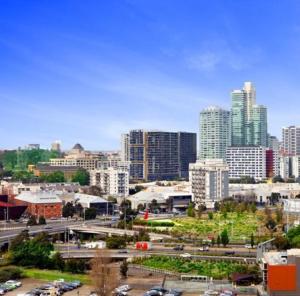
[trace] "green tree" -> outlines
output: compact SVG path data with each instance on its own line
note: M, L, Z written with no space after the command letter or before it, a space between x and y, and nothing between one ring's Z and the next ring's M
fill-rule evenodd
M150 211L154 213L154 212L158 212L160 209L160 207L156 199L153 199L149 205L149 207Z
M277 249L277 250L281 251L279 250L286 250L290 248L290 244L288 239L286 237L282 236L276 236L273 242L272 243Z
M65 180L64 173L61 171L55 171L55 172L45 175L41 176L42 179L49 183L61 183L65 182Z
M64 271L65 265L65 263L62 256L60 252L54 252L56 253L52 256L51 260L52 259L53 268L57 270Z
M27 222L27 226L33 226L37 225L37 221L35 216L33 215L31 215L28 220Z
M221 242L221 238L219 234L217 237L217 246L220 247Z
M122 277L126 278L127 276L128 268L128 264L126 259L125 259L120 266L120 273Z
M89 185L89 181L90 177L88 172L87 171L83 169L78 169L80 170L77 170L75 174L74 174L72 178L72 182L78 182L81 186L88 185Z
M53 266L50 258L50 254L53 249L53 245L50 241L47 233L41 233L37 235L37 236L30 240L26 240L21 243L13 249L10 248L11 251L12 263L17 265L26 266L34 266L40 268L47 268Z
M12 251L13 251L19 247L20 245L29 240L29 232L26 228L26 230L21 231L21 233L19 234L11 241L9 249Z
M250 238L250 242L252 249L255 244L254 238L254 234L252 233Z
M91 207L92 208L87 208L85 211L85 220L92 220L96 218L97 214L97 210L95 208Z
M75 209L74 205L70 202L68 202L63 206L62 211L62 213L63 217L67 218L69 217L73 217L73 214L74 216L76 210Z
M122 236L111 236L106 238L106 245L108 249L122 249L126 247L126 237Z
M41 225L45 225L46 224L46 220L44 216L40 216L39 219L39 220L38 224Z
M221 241L224 247L225 247L227 246L229 242L229 238L228 234L227 229L224 229L221 233Z
M190 217L195 217L194 203L193 205L193 203L189 203L187 210L187 215Z
M208 213L208 218L211 220L213 220L213 213L211 212Z

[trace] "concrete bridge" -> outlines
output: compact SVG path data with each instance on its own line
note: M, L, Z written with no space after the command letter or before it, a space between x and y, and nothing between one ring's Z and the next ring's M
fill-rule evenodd
M132 235L138 234L138 232L133 230L128 230L116 228L112 228L94 225L77 225L75 226L69 226L68 229L73 230L71 231L77 232L95 234L103 234L120 236L124 236L125 234L129 236L134 236ZM153 233L149 233L150 237L150 240L155 241L171 238L171 236L162 234Z

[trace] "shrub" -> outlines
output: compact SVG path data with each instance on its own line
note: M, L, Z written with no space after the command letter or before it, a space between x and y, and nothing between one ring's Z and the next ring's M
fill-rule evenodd
M22 277L22 270L16 267L7 267L0 269L0 282L4 282L8 280L15 279L13 280L18 279Z

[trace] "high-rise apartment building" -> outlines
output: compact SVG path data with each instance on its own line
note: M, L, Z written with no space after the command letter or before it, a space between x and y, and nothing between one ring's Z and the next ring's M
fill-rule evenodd
M130 160L130 178L133 180L145 180L149 181L160 180L170 180L178 178L188 178L188 164L196 161L196 133L176 132L148 131L140 130L133 130L128 134L128 138L124 137L122 138L128 140L129 162Z
M296 155L300 155L300 126L290 126L288 127L283 127L282 130L282 152L286 155L292 156Z
M211 160L207 159L205 160L190 164L189 169L189 178L191 185L191 192L193 195L193 200L195 203L196 208L198 208L200 204L204 204L208 207L213 207L215 202L223 199L228 197L229 191L228 167L223 159L213 159Z
M267 178L267 148L260 146L243 146L238 147L228 147L226 155L226 161L229 167L229 178L236 179L247 176L252 177L257 180L261 180ZM268 167L269 173L271 169Z
M109 168L98 169L90 171L90 186L98 186L102 189L105 194L124 197L124 196L128 196L129 192L129 172L128 168L124 167L115 168L111 167L107 167Z
M254 87L251 82L245 82L243 89L239 90L234 90L231 94L232 101L231 116L231 146L267 146L267 108L261 105L256 105L256 92Z
M219 107L211 106L201 111L200 116L200 138L199 142L200 146L199 159L226 159L226 150L229 145L230 147L230 112Z
M129 135L127 134L122 134L121 137L121 160L124 161L129 161Z

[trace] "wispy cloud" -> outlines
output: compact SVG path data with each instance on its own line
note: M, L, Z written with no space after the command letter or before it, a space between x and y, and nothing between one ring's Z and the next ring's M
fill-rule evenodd
M213 41L211 42L207 42L198 50L190 52L184 53L184 60L187 67L193 69L210 72L215 71L222 67L228 68L230 70L239 71L251 68L257 63L259 62L262 57L262 53L261 49L248 47L247 48L240 46L233 47L224 41Z

